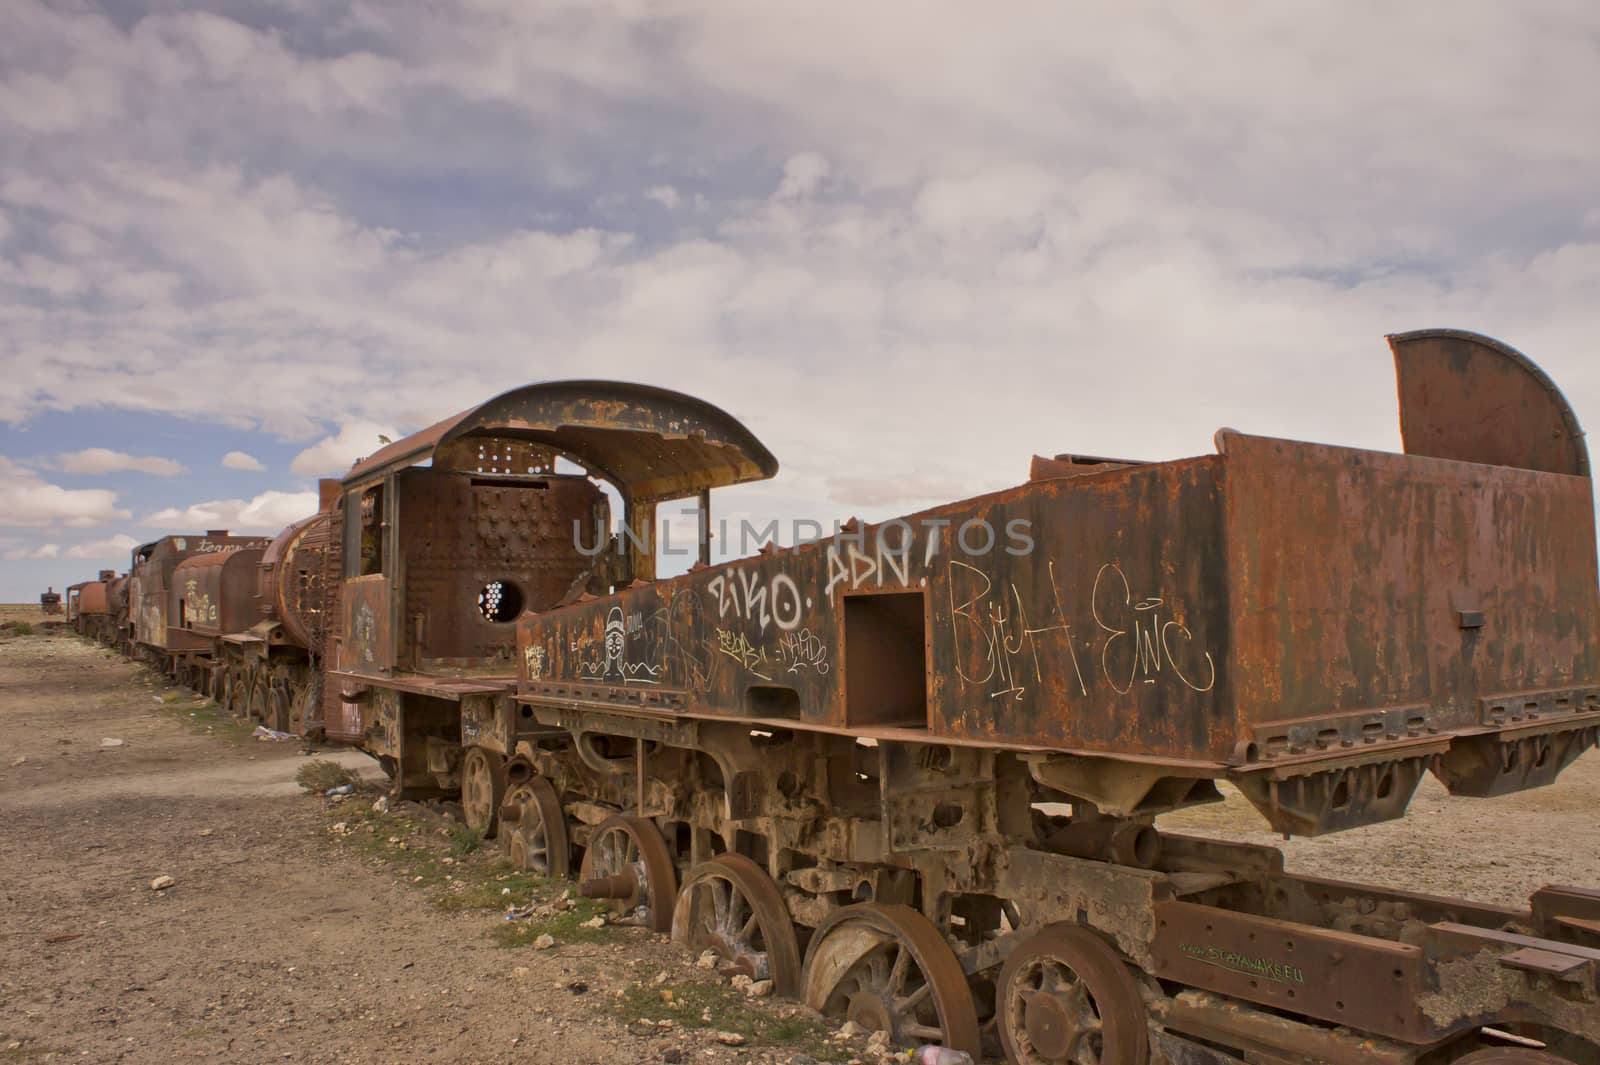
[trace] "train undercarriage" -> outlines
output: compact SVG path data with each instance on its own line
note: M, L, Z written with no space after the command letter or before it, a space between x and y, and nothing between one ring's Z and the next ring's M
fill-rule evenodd
M1161 831L1159 815L1222 798L1213 778L1155 773L1135 801L1102 793L1103 806L1084 799L1095 770L1064 773L1060 756L968 745L870 738L700 718L675 718L582 702L470 693L455 701L381 689L365 693L387 708L370 750L392 769L414 766L405 794L459 795L468 825L493 838L519 869L575 881L581 894L608 901L614 918L668 935L694 952L714 951L723 976L745 975L837 1019L888 1033L895 1044L942 1043L983 1059L1032 1065L1284 1063L1584 1063L1600 1061L1600 892L1547 886L1521 910L1291 874L1279 849ZM1595 742L1592 730L1571 735L1579 752ZM465 742L449 757L451 725Z

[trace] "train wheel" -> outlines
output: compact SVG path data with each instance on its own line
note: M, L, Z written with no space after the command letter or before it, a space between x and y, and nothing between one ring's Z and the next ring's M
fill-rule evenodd
M792 920L777 885L755 862L737 853L725 853L701 864L688 877L674 909L672 925L673 940L698 952L712 950L719 956L718 971L726 977L742 974L756 981L770 979L777 994L794 998L799 992L801 971L799 949Z
M470 747L465 751L461 771L461 804L466 825L481 837L489 838L494 835L498 823L497 812L505 793L504 759L499 755L480 747Z
M559 880L570 876L570 843L564 814L553 786L544 777L534 777L510 791L501 808L500 835L508 840L510 860L516 869Z
M264 683L258 680L250 686L247 701L247 715L250 720L259 723L267 723L270 710L268 689Z
M311 695L308 687L302 686L289 697L288 724L287 730L298 736L303 736L305 732L305 727Z
M274 685L268 688L267 704L270 717L269 727L280 732L292 731L290 727L291 723L290 719L291 715L289 695L283 689Z
M1134 979L1123 962L1108 945L1089 930L1068 923L1048 926L1017 947L1003 966L999 979L998 1026L1008 1062L1030 1065L1144 1065L1149 1056L1146 1017Z
M608 818L595 829L584 855L580 871L580 891L587 897L610 900L612 914L664 934L671 933L674 901L677 893L676 872L665 842L654 824L641 817L620 814Z
M228 712L235 718L243 718L249 715L251 685L249 672L241 665L230 666L229 674L230 678L229 689L230 693L227 705Z
M935 926L919 912L906 906L865 903L837 909L816 928L806 958L802 980L802 1000L826 1015L852 1020L869 1031L886 1031L895 1043L936 1042L981 1058L980 1033L974 1000L960 963Z

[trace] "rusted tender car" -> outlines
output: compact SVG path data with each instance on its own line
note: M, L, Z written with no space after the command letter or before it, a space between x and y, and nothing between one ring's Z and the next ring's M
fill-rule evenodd
M257 601L258 571L264 548L253 546L190 555L176 564L169 590L167 649L175 658L177 674L185 682L220 699L227 694L222 685L221 641L225 634L240 632L253 624L259 611ZM255 705L256 716L265 719L264 706Z
M180 580L176 570L191 557L224 556L240 550L259 552L270 542L265 537L232 536L225 530L212 530L201 536L168 536L134 548L127 586L127 612L129 636L133 654L198 689L207 690L214 651L214 635L192 630L192 622L201 621L203 627L210 622L197 616L202 604L186 605L189 577ZM222 608L219 600L209 597L203 611ZM208 596L220 594L208 581Z
M1279 851L1158 831L1157 816L1218 799L1217 780L1232 781L1278 830L1311 835L1397 818L1428 771L1457 796L1491 796L1546 784L1595 741L1600 724L1600 611L1590 466L1575 418L1551 382L1519 353L1475 334L1432 331L1395 336L1404 455L1219 432L1217 454L1157 464L1063 457L1037 461L1026 485L659 582L638 547L660 500L706 491L776 471L767 451L727 415L543 403L566 385L523 389L371 459L347 480L346 551L382 533L371 576L345 582L344 705L378 736L403 783L450 784L449 749L467 743L469 810L501 792L499 830L521 865L560 875L577 862L583 890L787 993L906 1042L931 1039L1016 1062L1394 1062L1600 1060L1600 894L1549 887L1517 911L1287 874ZM600 503L583 485L546 474L559 454L613 483L627 504L621 550L585 569L561 527ZM524 594L514 660L505 633L462 614L468 586L509 578ZM437 645L475 649L474 667L444 671ZM407 516L410 497L452 500L454 524L425 501ZM551 580L511 564L543 551ZM466 560L438 573L448 548ZM398 468L432 454L430 470Z

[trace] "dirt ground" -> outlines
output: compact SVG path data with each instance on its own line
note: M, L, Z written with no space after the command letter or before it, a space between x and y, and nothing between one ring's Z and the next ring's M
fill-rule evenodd
M710 1030L642 1029L630 1008L640 987L678 987L698 973L685 953L638 929L617 929L608 941L559 943L552 949L506 948L493 935L506 923L500 911L442 912L391 863L338 843L322 800L304 796L293 780L303 756L299 744L252 741L218 724L209 734L189 717L194 700L156 685L139 667L68 633L0 638L0 1059L103 1062L520 1062L571 1065L673 1061L790 1063L804 1046L724 1048ZM352 766L373 765L365 756L348 751L333 757ZM166 874L177 882L170 890L152 891L151 879ZM0 607L0 621L38 617Z
M731 1049L714 1038L725 1017L686 954L636 928L558 937L554 949L536 950L507 931L497 897L527 886L494 871L488 856L418 859L427 841L445 847L446 829L377 815L363 799L352 800L347 814L299 791L294 773L307 759L298 743L255 742L120 657L60 630L0 639L0 1060L120 1062L216 1061L633 1063L846 1060L853 1047L823 1040L797 1008L765 999L727 1014L751 1032L780 1032L776 1018L799 1018L779 1036ZM1492 802L1448 800L1429 778L1402 822L1285 845L1291 869L1513 904L1543 883L1600 884L1600 757L1590 754L1548 789ZM1277 841L1236 793L1226 803L1165 818L1161 827L1267 843ZM709 1028L660 1005L662 989L704 1012ZM439 899L466 898L469 890L492 895L484 908L442 908ZM375 778L370 760L351 751L328 756ZM0 607L0 620L42 621L35 609ZM151 890L153 877L175 878L169 890Z
M1227 801L1158 818L1162 830L1280 846L1291 871L1328 878L1355 880L1424 893L1466 897L1483 903L1524 907L1531 892L1547 884L1592 887L1600 884L1600 823L1593 815L1600 806L1600 755L1590 751L1562 773L1554 785L1492 800L1452 798L1431 774L1425 775L1403 819L1324 837L1280 839L1235 788L1221 784Z

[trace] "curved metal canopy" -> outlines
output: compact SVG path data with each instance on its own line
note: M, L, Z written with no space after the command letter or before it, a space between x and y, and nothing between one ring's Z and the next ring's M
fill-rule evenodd
M538 383L514 389L385 447L357 463L342 481L349 486L422 461L451 459L448 468L468 468L451 445L475 439L527 441L566 457L611 482L630 499L671 499L737 483L769 478L777 474L778 461L740 421L709 403L674 391L626 382L578 380Z

